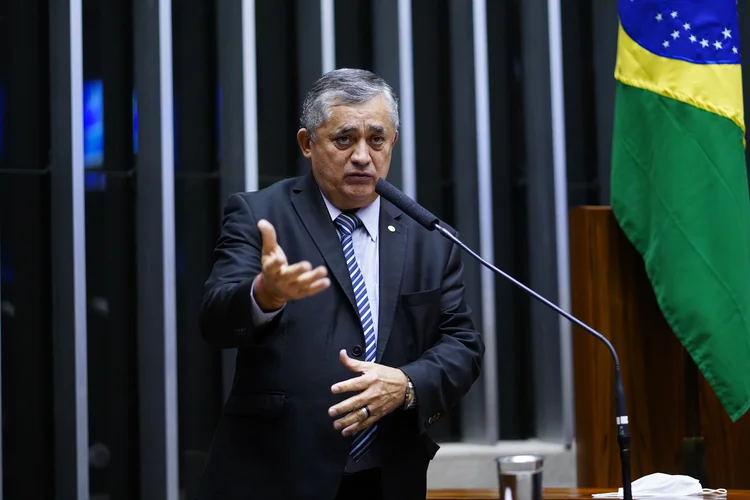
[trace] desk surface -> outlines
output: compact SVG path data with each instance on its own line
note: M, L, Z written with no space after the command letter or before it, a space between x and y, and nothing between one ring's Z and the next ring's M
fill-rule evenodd
M498 500L498 491L491 489L466 489L462 490L454 489L446 489L444 490L429 490L427 496L427 500ZM610 491L616 491L616 489L602 489L578 488L566 489L553 488L544 490L544 500L592 500L592 494ZM729 490L726 497L709 496L703 497L707 499L746 500L750 500L750 491L744 490ZM697 496L694 498L702 498Z

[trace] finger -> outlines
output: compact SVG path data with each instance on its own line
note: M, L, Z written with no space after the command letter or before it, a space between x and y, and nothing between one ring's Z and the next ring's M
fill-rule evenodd
M347 354L345 349L342 349L339 354L340 361L344 367L351 371L359 373L364 373L364 369L366 365L366 363L349 357Z
M341 430L347 428L356 424L365 419L365 416L361 409L361 405L354 410L334 422L334 429Z
M325 276L325 272L307 271L309 272L304 273L298 277L295 283L295 288L297 292L302 297L310 296L318 292L327 287L330 282Z
M309 297L315 295L320 292L326 289L330 286L330 281L328 278L324 278L309 285L297 285L293 294L295 299L301 299Z
M275 229L271 223L264 219L262 219L258 222L257 226L261 233L262 241L262 253L265 255L270 254L277 248L277 241Z
M331 389L333 394L337 394L356 391L365 391L372 383L372 379L365 375L360 375L360 376L344 381L334 384Z
M281 255L273 254L270 256L262 258L262 268L263 272L267 275L271 275L276 276L280 274L286 264L286 260L281 257Z
M351 397L329 408L329 416L334 417L338 415L345 415L358 409L370 403L371 395L367 392L361 392L361 393Z
M358 422L346 428L342 432L343 436L347 437L367 428L373 425L378 419L378 417L371 415L369 418L361 422Z
M284 270L283 273L286 278L293 279L298 279L298 276L311 270L313 266L307 261L302 261L295 264L287 266Z
M330 279L325 278L316 281L309 286L306 291L306 296L314 295L326 289L330 286Z
M300 274L297 278L297 284L301 287L306 287L311 285L315 281L326 277L328 272L326 266L320 266L312 270L309 270Z

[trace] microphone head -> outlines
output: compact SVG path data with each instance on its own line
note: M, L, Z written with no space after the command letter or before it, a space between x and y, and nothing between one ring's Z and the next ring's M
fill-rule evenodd
M381 177L376 181L375 191L383 198L390 202L428 230L433 231L440 220L433 214Z

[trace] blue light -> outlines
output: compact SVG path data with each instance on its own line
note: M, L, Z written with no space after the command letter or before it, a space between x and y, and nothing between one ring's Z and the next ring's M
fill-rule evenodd
M84 132L84 164L86 168L94 168L102 166L104 161L104 119L103 96L103 84L101 80L92 80L84 82L83 95L84 108L83 112Z
M91 192L102 191L106 190L106 177L105 173L101 172L86 172L84 176L85 187L85 191Z

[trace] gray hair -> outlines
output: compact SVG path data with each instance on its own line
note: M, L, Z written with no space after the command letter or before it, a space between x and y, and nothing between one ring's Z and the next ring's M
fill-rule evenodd
M399 119L398 100L393 90L382 77L366 70L342 68L326 73L315 82L306 96L302 107L301 126L307 130L313 142L315 141L315 131L330 119L332 106L341 105L354 105L367 102L381 95L384 97L389 109L390 118L397 131L400 123Z

